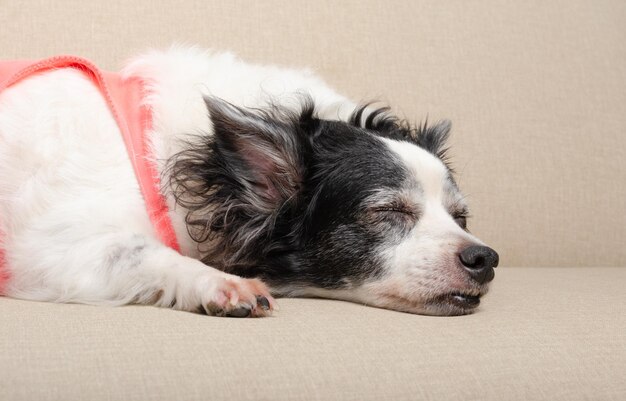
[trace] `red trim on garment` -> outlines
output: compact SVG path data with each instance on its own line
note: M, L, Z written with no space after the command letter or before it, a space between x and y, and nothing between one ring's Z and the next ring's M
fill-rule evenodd
M122 79L120 74L101 70L89 60L74 56L63 55L36 61L24 60L0 62L0 92L19 81L37 73L60 68L72 68L82 71L96 86L104 98L120 130L144 199L150 220L160 241L171 248L180 251L179 246L169 213L165 198L160 191L160 181L158 172L150 157L147 133L152 127L152 115L150 109L142 103L143 85L139 78ZM8 272L0 270L0 294L2 283L8 281ZM0 248L0 268L5 265L4 251Z

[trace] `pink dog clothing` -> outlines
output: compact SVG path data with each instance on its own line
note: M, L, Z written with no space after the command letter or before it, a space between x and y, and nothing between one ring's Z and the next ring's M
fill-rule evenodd
M155 167L149 160L149 147L147 142L146 133L151 127L152 117L150 110L142 104L142 82L137 78L123 79L119 74L100 70L95 64L83 58L63 55L36 61L23 60L13 61L0 61L0 92L12 85L37 73L60 68L73 68L82 72L91 80L101 93L119 127L146 204L148 214L158 237L164 244L178 251L179 247L173 226L168 214L168 208L164 197L160 191L159 175ZM4 251L0 248L0 291L3 284L8 278L8 272L1 268L4 264Z

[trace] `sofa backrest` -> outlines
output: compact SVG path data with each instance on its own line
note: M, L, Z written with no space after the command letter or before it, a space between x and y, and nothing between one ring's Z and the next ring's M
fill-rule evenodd
M63 53L82 55L109 69L117 69L127 57L150 48L166 47L175 42L235 51L246 60L312 68L339 90L356 100L380 99L391 104L397 112L414 121L448 118L453 122L453 164L472 207L471 230L499 251L504 266L624 266L626 258L626 45L625 34L626 2L619 0L592 1L574 0L509 2L506 6L497 1L401 2L377 1L239 1L209 2L202 0L109 0L105 2L28 0L24 1L0 1L0 58L36 58Z

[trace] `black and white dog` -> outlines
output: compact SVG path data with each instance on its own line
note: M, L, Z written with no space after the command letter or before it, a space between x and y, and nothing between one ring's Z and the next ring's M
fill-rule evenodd
M149 53L130 62L123 71L125 77L138 77L146 84L145 100L154 114L149 139L181 253L167 247L157 240L117 125L98 90L79 71L64 69L46 72L14 85L0 96L0 218L7 273L4 295L23 299L113 305L139 303L226 316L266 316L278 307L271 295L333 298L419 314L455 315L473 312L486 292L498 262L498 255L466 230L468 208L444 160L445 142L451 126L446 122L412 128L383 109L357 105L338 94L310 72L246 64L231 55L206 52L191 48L174 48L168 51Z

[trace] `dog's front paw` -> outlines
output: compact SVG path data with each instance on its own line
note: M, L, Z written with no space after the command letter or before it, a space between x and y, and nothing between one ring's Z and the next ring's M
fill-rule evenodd
M202 307L207 314L213 316L242 317L258 317L269 316L273 311L278 309L276 302L263 282L257 279L246 279L229 275L225 277L212 277L204 283L202 291Z

